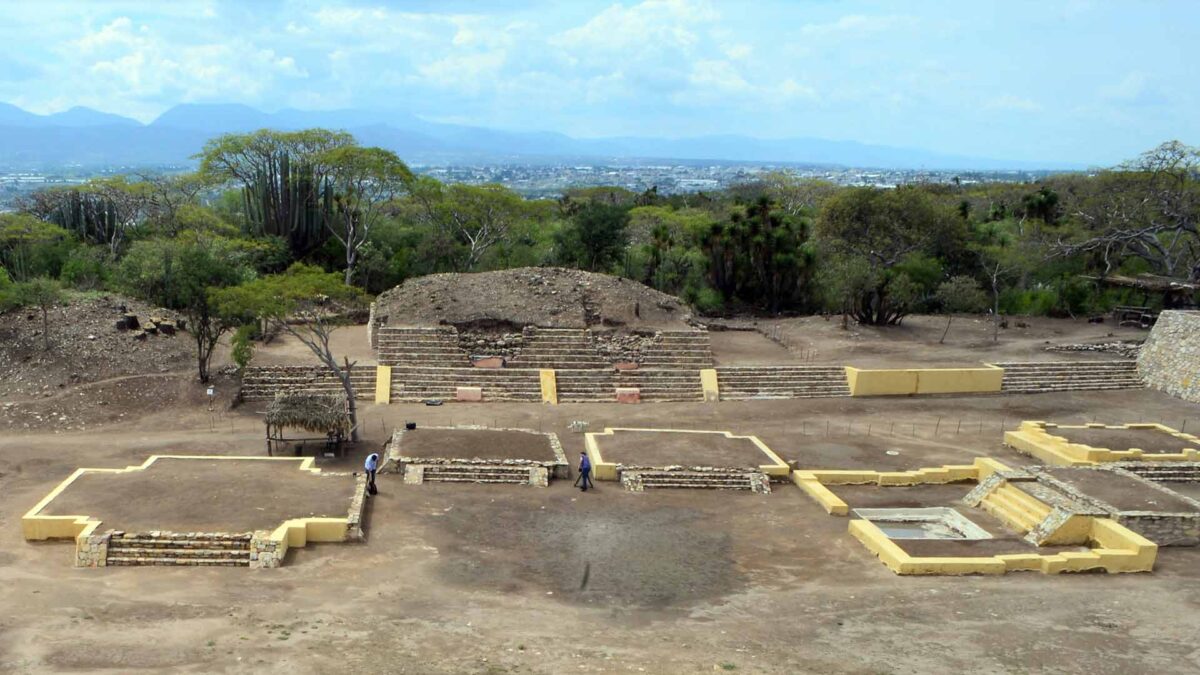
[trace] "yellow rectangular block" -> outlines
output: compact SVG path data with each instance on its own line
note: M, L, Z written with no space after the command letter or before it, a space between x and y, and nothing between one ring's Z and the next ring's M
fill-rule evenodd
M391 366L385 365L378 365L376 369L375 403L385 405L390 403L391 389L391 376L392 370Z
M717 402L719 399L719 385L716 369L701 369L700 376L704 400L706 402Z
M539 369L539 376L542 402L553 405L558 405L556 377L556 373L554 369Z

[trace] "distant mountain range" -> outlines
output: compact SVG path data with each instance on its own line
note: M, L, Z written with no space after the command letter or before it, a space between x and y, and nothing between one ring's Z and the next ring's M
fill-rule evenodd
M810 138L763 139L734 135L721 135L681 138L623 137L580 139L553 132L512 132L487 128L430 122L404 112L351 110L309 111L286 109L270 114L241 104L182 104L169 109L149 124L83 107L48 115L38 115L9 104L0 103L0 167L42 168L75 164L113 166L155 166L188 164L207 140L220 134L270 128L285 130L320 127L350 131L364 144L390 148L411 164L485 163L621 162L658 160L784 163L890 169L988 170L1063 170L1084 168L1076 163L1033 162L949 155L914 149Z

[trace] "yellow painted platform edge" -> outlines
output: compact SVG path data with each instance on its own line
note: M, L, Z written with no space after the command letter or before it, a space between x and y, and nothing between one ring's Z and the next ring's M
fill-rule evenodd
M730 439L740 439L749 440L770 459L769 463L759 465L759 470L769 476L777 478L787 478L792 471L789 465L755 435L737 435L730 431L660 428L607 427L601 432L586 432L585 437L585 448L593 467L593 475L596 480L617 480L616 464L603 461L596 438L603 436L612 436L619 431L666 432L675 433L720 434Z
M77 538L91 523L93 531L101 522L88 515L39 515L41 511L77 479L86 473L124 473L136 471L143 471L160 459L241 460L299 462L297 469L317 474L321 473L321 468L312 467L315 459L311 457L303 458L241 456L181 455L151 455L142 464L129 466L121 469L84 467L76 469L69 477L61 482L22 517L22 533L25 540L36 541L50 539Z

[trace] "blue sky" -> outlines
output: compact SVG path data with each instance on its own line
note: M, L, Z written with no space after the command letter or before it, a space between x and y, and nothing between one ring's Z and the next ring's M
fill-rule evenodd
M0 2L0 99L43 114L81 105L148 120L179 102L241 102L266 110L356 108L405 111L430 119L517 130L554 130L577 136L744 134L767 138L808 136L922 148L946 153L1014 159L1114 164L1170 138L1200 145L1199 2L1090 0L881 2L825 0L632 0L340 2L273 1L79 2Z

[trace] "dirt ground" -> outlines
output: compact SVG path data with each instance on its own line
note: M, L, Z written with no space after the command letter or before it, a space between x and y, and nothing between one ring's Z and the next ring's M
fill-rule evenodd
M1147 453L1178 453L1188 448L1200 450L1200 444L1187 441L1155 429L1069 429L1057 428L1050 431L1052 435L1067 439L1070 442L1098 448L1121 451L1137 448Z
M525 459L542 462L554 462L556 458L548 438L544 435L512 430L468 430L432 429L419 427L413 430L406 430L400 437L400 451L402 456L409 458L488 459Z
M178 532L249 532L259 529L273 529L288 519L306 517L345 517L354 491L354 481L351 477L318 475L298 469L299 461L250 461L161 459L142 471L123 473L86 473L78 478L43 510L44 515L88 515L103 522L101 530L114 529L136 532L159 530Z
M1014 317L1009 319L1009 328L1000 330L998 341L992 342L992 322L987 316L961 316L954 319L944 344L938 343L947 322L944 315L910 315L899 326L875 327L851 324L848 330L841 329L840 317L813 316L757 322L760 333L771 347L763 346L761 352L774 351L775 343L765 336L773 334L797 361L824 364L834 363L862 367L892 367L964 364L1004 361L1109 360L1123 357L1107 352L1056 352L1046 350L1052 346L1070 344L1101 344L1127 340L1144 341L1149 331L1131 327L1119 327L1110 323L1092 324L1083 319L1055 319L1040 317ZM759 357L751 347L742 344L740 351L753 361ZM716 358L724 365L734 365L737 361L727 361L719 351ZM1017 327L1018 321L1027 327ZM721 336L718 341L731 339Z
M847 519L828 516L798 489L782 483L769 495L700 491L625 492L611 482L583 495L562 480L545 489L511 486L404 485L393 476L380 477L381 494L367 505L367 543L316 545L293 551L279 570L164 568L74 569L70 543L27 543L20 538L19 517L77 466L127 466L155 453L262 454L262 421L254 405L209 414L195 385L181 379L179 396L161 407L126 408L123 422L97 422L86 430L12 429L0 437L0 633L0 672L88 672L484 673L642 672L893 673L983 672L1190 673L1199 670L1200 549L1164 548L1153 574L911 578L896 577L846 532ZM586 420L593 431L608 426L715 429L755 434L788 459L854 467L911 468L961 461L998 449L1000 430L1028 418L1067 424L1126 421L1131 417L1200 429L1198 407L1148 390L1045 395L644 404L478 404L362 406L363 443L345 459L318 461L332 470L354 470L407 419L426 425L479 424L555 431L570 458L583 449L583 436L567 429L572 420Z
M1057 467L1047 471L1051 476L1074 487L1085 494L1107 503L1121 511L1143 511L1163 513L1189 513L1197 511L1197 507L1189 502L1167 493L1145 489L1138 480L1116 473L1078 468Z
M721 434L704 434L643 431L615 431L613 436L597 436L596 441L604 460L629 466L662 467L678 465L696 467L755 467L772 462L771 458L761 451L751 440L743 438L729 438Z

